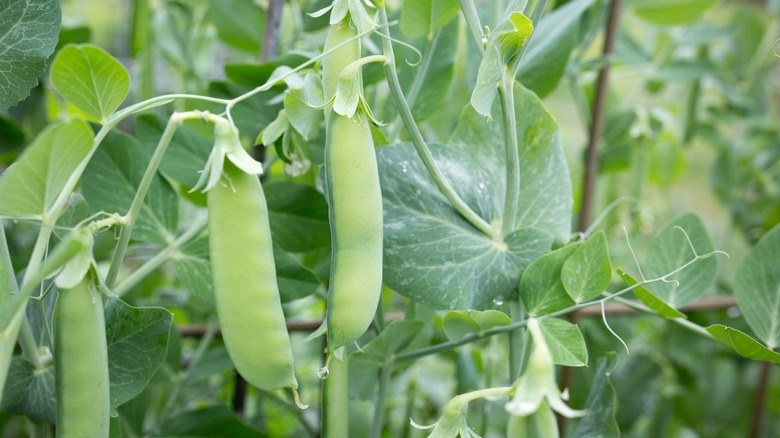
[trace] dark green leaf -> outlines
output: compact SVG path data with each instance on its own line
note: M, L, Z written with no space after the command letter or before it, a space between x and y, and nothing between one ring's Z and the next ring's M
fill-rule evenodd
M520 292L523 303L531 316L538 316L564 309L574 304L565 289L561 280L561 272L566 261L583 243L575 243L556 250L539 258L529 265L522 277L520 283Z
M86 123L76 118L70 121L58 123L50 126L40 133L17 162L0 175L0 193L4 193L0 200L0 215L5 216L25 218L41 218L48 213L68 180L82 160L86 157L92 145L93 137L92 131Z
M48 59L54 51L58 38L61 19L60 2L56 0L23 0L14 2L6 1L0 5L0 112L4 112L11 106L26 97L31 89L38 83L38 78L45 70Z
M156 436L170 438L176 437L215 438L229 437L234 438L259 438L270 437L265 433L243 422L226 406L213 406L207 408L184 412L165 421Z
M147 167L148 163L140 145L134 138L113 130L105 139L101 148L97 150L86 168L82 177L82 192L87 200L91 212L117 213L123 215L128 212ZM160 175L155 175L140 211L133 233L133 238L138 241L168 244L174 240L178 223L178 197L170 185Z
M682 318L687 319L687 316L670 306L651 292L642 286L638 286L632 290L635 296L647 306L654 311L667 318ZM628 274L618 269L618 273L628 286L632 286L638 283L635 279Z
M274 257L277 276L277 280L282 302L287 302L299 299L313 294L320 288L320 282L316 275L310 270L305 267L278 245L274 244Z
M457 2L450 0L417 0L404 2L401 11L400 29L407 36L411 38L424 37L431 39L433 35L436 31L444 26L457 15L459 8Z
M528 47L517 77L523 84L535 92L538 96L543 97L550 93L556 86L563 76L571 52L577 43L578 29L578 23L583 13L593 4L594 0L573 0L556 9L542 18L536 27L534 34L528 43Z
M194 187L200 176L199 172L204 169L214 141L207 137L198 134L184 126L180 126L176 131L160 166L160 171L171 178L187 187ZM168 121L157 115L141 115L136 120L136 134L144 150L148 160L152 155Z
M51 80L53 85L68 101L81 110L98 121L102 121L114 112L124 100L128 92L130 84L129 74L122 64L101 48L93 45L69 45L63 48L56 56L51 67Z
M562 319L556 318L545 318L539 320L539 324L546 343L549 349L555 364L574 367L587 366L588 358L588 352L582 334L577 326Z
M713 247L707 232L700 219L694 214L687 214L671 221L650 240L645 258L646 263L645 276L648 280L666 275L694 259L695 255L691 245L695 248L697 254L701 255L712 251ZM675 280L680 283L658 282L646 287L672 307L678 308L690 303L703 295L715 280L717 269L717 260L713 258L707 258L698 261L681 272L666 279L670 281ZM691 242L686 237L686 232Z
M49 366L37 371L34 366L26 360L18 356L12 359L8 373L6 384L2 396L0 407L5 412L27 416L31 421L55 423L56 408L54 400L55 394L54 367Z
M777 265L780 260L780 224L762 237L753 249L738 267L734 277L734 294L745 319L757 337L771 349L777 348L780 344L780 270Z
M586 404L587 415L579 422L572 438L611 438L620 436L620 430L616 418L618 401L615 390L610 380L610 376L617 363L617 358L615 354L610 354L599 359Z
M442 323L443 330L449 339L455 341L459 340L468 334L482 332L498 326L510 324L512 321L505 313L495 310L490 310L482 311L469 310L465 311L456 311L448 312L444 317Z
M111 394L111 406L112 410L135 397L142 392L166 358L169 336L173 315L164 308L150 307L133 307L117 299L112 299L106 305L105 312Z
M602 231L590 237L564 264L561 274L562 283L570 297L577 303L581 303L599 296L610 283L612 275L606 237Z
M420 332L425 324L421 321L407 320L390 322L385 328L376 338L363 347L363 352L373 357L381 363L391 356L404 350L409 344Z
M215 306L215 301L212 278L211 267L209 260L209 253L208 240L206 236L195 239L187 244L178 252L173 256L177 277L184 287L194 296L200 300Z
M217 34L220 40L231 47L259 54L265 25L265 13L255 2L240 0L211 0L210 17L217 29Z
M707 331L715 337L718 341L731 348L744 357L755 360L771 362L780 366L780 354L768 348L746 334L736 329L723 325L718 324L707 327Z
M330 245L330 233L327 204L323 195L311 187L290 182L274 182L264 185L264 190L269 211L269 218L273 241L287 251L294 252L303 252Z
M674 25L681 24L693 21L700 17L704 11L719 3L719 0L635 0L630 3L633 10L638 16L652 23L662 25Z

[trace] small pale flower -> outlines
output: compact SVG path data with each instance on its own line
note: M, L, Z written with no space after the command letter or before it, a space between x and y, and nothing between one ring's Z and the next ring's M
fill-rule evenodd
M237 167L244 172L251 175L260 175L264 172L262 164L252 158L242 146L240 142L238 130L231 122L223 118L219 118L215 120L214 133L215 143L200 178L192 190L196 190L202 188L203 193L216 186L221 177L225 158L226 157Z
M534 343L534 347L527 369L517 382L512 400L505 405L506 412L516 416L525 416L530 415L537 411L545 399L553 410L568 418L584 416L587 411L571 409L565 402L566 394L562 395L556 384L553 358L541 332L537 319L530 318L528 322L528 329L532 336Z
M432 429L431 433L427 436L430 438L453 438L457 437L466 438L481 438L478 434L469 428L466 422L466 417L469 399L459 396L457 396L452 399L444 406L442 415L437 422L432 425L426 426L419 425L412 420L410 420L412 427L423 430Z

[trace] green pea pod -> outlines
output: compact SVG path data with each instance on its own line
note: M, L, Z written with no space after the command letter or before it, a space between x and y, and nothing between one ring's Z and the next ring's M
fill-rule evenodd
M332 243L331 272L327 314L328 336L328 348L330 352L360 337L370 326L377 308L382 286L382 242L383 234L382 201L375 151L369 126L365 117L360 112L352 119L333 113L329 119L326 138L325 161Z
M57 299L54 318L55 343L56 401L57 413L56 418L57 436L62 438L75 437L109 437L110 393L107 347L103 304L88 275L72 289L61 290Z
M214 282L217 311L223 338L228 352L239 374L251 384L263 390L286 388L296 389L298 385L295 377L293 357L277 284L267 206L262 187L258 177L244 173L229 161L225 161L223 171L228 184L218 184L207 193L210 254Z
M323 60L323 69L322 74L324 98L326 102L333 98L337 87L339 75L347 65L360 58L361 52L360 40L356 38L358 34L356 29L350 26L349 17L339 23L331 26L323 48L326 52L354 38L352 41L325 56Z

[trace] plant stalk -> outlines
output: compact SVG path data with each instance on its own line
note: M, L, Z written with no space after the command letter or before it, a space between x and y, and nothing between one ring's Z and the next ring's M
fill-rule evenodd
M501 104L504 129L506 172L506 189L501 230L501 235L505 237L515 230L520 189L520 160L519 155L515 109L514 102L514 75L507 74L499 87L499 96Z
M484 50L483 39L484 35L477 10L473 0L459 0L460 8L468 27L474 43L480 54L480 55L484 56L485 48Z
M387 391L390 381L393 365L393 361L392 359L383 364L379 373L379 387L375 407L374 415L369 437L372 438L381 438L384 421L385 404L387 397Z

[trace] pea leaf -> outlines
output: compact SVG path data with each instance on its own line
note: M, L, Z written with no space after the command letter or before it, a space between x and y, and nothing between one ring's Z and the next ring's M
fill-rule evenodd
M512 322L511 318L502 312L495 310L477 311L471 310L465 311L450 311L443 317L442 326L444 332L450 340L457 341L469 334L485 331L498 326L510 324Z
M209 16L216 26L218 38L227 45L248 52L259 53L264 32L265 18L265 13L257 3L240 0L211 0Z
M706 330L716 338L720 342L733 349L739 354L750 359L769 362L780 365L780 354L765 346L746 334L736 329L724 325L716 324L708 327Z
M246 438L251 437L266 438L271 436L254 427L241 421L227 406L213 406L208 408L186 411L178 414L166 420L155 435L161 437L174 437L195 436L204 438L209 437L228 437Z
M695 256L685 232L699 255L712 251L713 247L706 230L700 219L694 214L688 214L679 217L666 224L649 242L645 258L645 275L647 279L660 277L673 271L693 259ZM676 308L686 305L703 295L714 281L716 277L717 261L713 258L707 258L699 261L667 280L677 280L678 283L655 283L646 287L669 305ZM685 230L684 234L679 228Z
M578 30L578 23L584 12L593 4L595 0L573 0L545 15L538 24L533 36L528 43L528 47L517 77L525 86L532 90L540 97L544 97L554 90L564 73L571 52L577 44Z
M382 362L392 355L404 350L420 332L424 325L423 321L409 320L397 321L389 323L376 338L363 347L363 353L364 353Z
M323 195L310 186L288 182L273 182L263 186L269 211L269 218L273 241L286 251L295 252L303 252L330 245L330 233L327 204Z
M449 0L417 0L404 2L401 11L400 30L407 36L411 38L425 37L431 39L434 33L452 20L458 13L459 7L457 2Z
M189 129L185 126L180 126L176 131L160 166L160 171L167 176L187 187L194 187L200 176L200 171L204 169L214 141ZM158 115L140 115L136 120L135 127L137 137L148 160L152 155L165 128L167 121Z
M667 318L682 318L687 319L687 316L670 306L651 292L642 286L638 286L632 290L635 296L647 306L654 311ZM632 277L628 274L618 269L618 273L628 286L632 286L638 283L637 280Z
M30 89L37 85L39 76L43 73L47 65L47 61L54 51L58 39L61 20L60 2L56 0L25 0L12 2L4 2L0 10L0 112L4 112L11 106L28 96Z
M152 307L133 307L117 299L112 299L106 305L105 312L111 394L111 409L113 410L140 394L152 378L167 356L169 333L172 322L172 314L164 308Z
M130 84L129 74L122 64L101 48L93 45L84 44L82 45L67 45L56 56L51 67L51 81L54 86L66 100L96 120L102 121L114 112L124 100L128 92Z
M528 266L520 281L520 294L524 305L531 316L537 316L561 310L574 304L565 289L561 280L561 272L566 261L582 244L578 242L558 249L539 258Z
M384 218L384 281L389 287L408 297L437 309L483 309L492 305L494 299L512 297L524 269L534 260L548 251L553 239L566 240L569 235L571 204L570 182L555 123L532 93L519 86L515 93L521 168L521 187L516 230L498 244L474 228L451 207L425 169L411 144L399 144L382 147L377 150L383 196ZM449 145L430 144L436 164L467 204L489 223L500 219L505 189L504 170L503 129L499 121L488 124L470 105L463 112Z
M323 118L323 114L322 110L308 106L301 98L303 98L302 91L299 98L292 93L286 94L284 98L284 105L288 116L289 122L302 137L307 141L316 138L320 130L320 123Z
M316 292L320 286L320 282L316 275L312 271L305 267L297 260L286 252L280 246L275 244L274 247L274 257L278 286L283 303L306 297Z
M693 21L700 17L706 10L719 3L720 0L634 0L630 5L634 13L651 23L661 25L674 25L686 23Z
M32 364L19 356L12 358L8 374L8 378L3 393L0 409L8 413L24 415L33 421L55 423L56 414L55 395L54 366L49 366L41 370L36 370Z
M177 277L184 287L194 296L198 299L213 306L215 305L215 301L209 254L208 239L205 235L190 242L181 248L173 257Z
M88 203L91 213L103 212L124 214L128 212L147 167L148 161L144 155L139 144L133 137L113 130L105 139L102 147L97 150L87 166L82 177L82 192ZM175 238L178 222L178 196L171 186L161 176L155 175L143 204L133 232L133 239L138 241L165 244L172 242Z
M567 321L557 318L545 318L539 320L539 326L542 330L542 334L555 364L571 367L583 367L588 365L588 350L585 346L585 339L582 338L579 327Z
M602 231L591 237L582 245L577 250L564 264L561 274L561 279L566 291L575 303L580 303L597 297L604 291L611 281L611 267L606 237Z
M586 403L587 414L579 422L572 438L609 437L620 437L620 431L616 416L618 401L615 389L610 380L610 376L617 365L617 356L613 353L598 360L594 379L590 387L590 391Z
M86 123L76 118L70 121L53 124L42 131L19 159L0 176L0 193L4 194L0 199L0 216L20 218L29 218L40 219L49 213L56 199L79 164L87 155L91 149L93 138L92 131Z
M771 350L780 346L780 271L777 264L780 259L780 224L764 235L737 268L734 278L734 294L745 319L758 338L765 343Z

